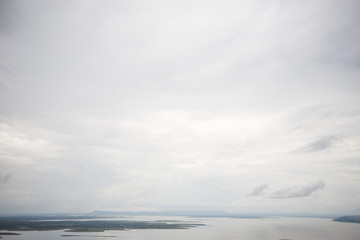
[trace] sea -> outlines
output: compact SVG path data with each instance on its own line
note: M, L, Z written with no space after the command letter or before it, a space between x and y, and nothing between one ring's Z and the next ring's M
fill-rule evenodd
M229 218L215 217L203 218L171 216L131 216L125 220L154 221L159 220L166 221L170 224L175 221L182 221L189 223L205 224L206 225L185 229L144 229L116 231L74 233L63 231L28 231L22 232L16 231L22 235L2 235L2 240L90 240L163 240L360 240L360 224L352 223L335 222L331 219L325 218L274 217L258 218ZM124 220L123 218L118 220Z

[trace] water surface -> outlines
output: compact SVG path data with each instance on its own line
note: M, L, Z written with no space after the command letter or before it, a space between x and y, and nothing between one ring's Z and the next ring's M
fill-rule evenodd
M333 222L331 219L315 218L284 218L286 217L274 218L253 219L245 218L192 218L180 217L158 216L135 216L130 220L140 220L151 221L155 220L182 221L200 223L207 225L188 229L144 229L124 231L107 231L100 233L71 233L63 231L40 231L18 232L22 235L9 236L5 235L2 236L4 240L82 240L88 239L97 240L171 240L186 240L190 239L203 240L257 240L272 239L277 240L281 239L302 240L359 240L360 232L360 224L352 223ZM62 235L77 235L79 236L62 237Z

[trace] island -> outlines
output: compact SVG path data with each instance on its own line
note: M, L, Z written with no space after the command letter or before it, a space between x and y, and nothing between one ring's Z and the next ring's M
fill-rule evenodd
M2 238L2 235L11 235L9 236L14 235L21 235L19 233L7 232L0 232L0 238Z
M352 215L350 216L345 216L339 217L334 219L334 221L341 222L356 223L360 223L360 215Z
M42 219L38 217L0 217L0 231L37 231L60 230L65 230L68 232L103 232L107 230L119 230L142 229L185 229L200 226L205 224L188 223L184 222L147 221L139 221L117 220L103 219L105 220L84 220L82 217L81 221L78 220L65 218L64 220L57 219Z

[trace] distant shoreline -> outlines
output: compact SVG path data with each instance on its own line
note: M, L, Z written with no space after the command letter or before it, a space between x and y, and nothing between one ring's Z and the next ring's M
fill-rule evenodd
M0 232L0 238L2 238L2 235L8 236L21 235L20 233L8 232Z
M360 215L353 215L349 216L344 216L333 219L333 221L339 222L352 223L360 223Z
M44 220L38 218L24 217L0 217L0 231L6 230L9 231L38 231L61 230L65 230L68 232L103 232L107 230L115 230L138 229L186 229L199 226L203 226L204 224L189 223L177 221L178 222L156 221L136 221L114 220L96 220L80 221L75 219L71 220L66 219L62 220L61 219L51 220L45 218Z
M107 235L80 235L68 234L70 235L65 234L60 236L63 237L117 237L114 235L109 236Z

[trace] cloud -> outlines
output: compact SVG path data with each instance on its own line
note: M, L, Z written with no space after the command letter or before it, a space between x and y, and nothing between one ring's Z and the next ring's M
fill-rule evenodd
M33 164L36 159L48 159L59 157L60 155L59 153L61 149L58 145L54 144L49 140L49 136L39 136L41 135L39 130L32 129L30 130L25 128L29 128L26 124L17 122L15 121L10 124L8 122L4 122L0 121L0 163L4 166L19 166L24 165ZM35 130L36 134L33 134L34 130Z
M344 189L349 192L359 189L357 166L348 164L341 160L359 157L358 144L360 136L359 112L360 94L359 68L354 67L359 56L358 1L317 1L312 2L267 0L259 1L210 0L158 1L135 0L131 1L5 1L0 2L0 164L17 177L15 181L2 172L2 188L26 192L30 199L44 199L41 204L24 207L4 208L0 210L17 212L49 209L53 212L90 211L97 207L140 208L145 206L143 199L149 199L146 208L160 208L170 203L176 206L206 205L209 199L217 205L237 211L242 208L244 199L257 209L263 205L262 199L254 196L270 197L273 192L281 188L270 189L291 179L300 182L321 177L329 185L337 184L331 192L331 198L342 203ZM276 197L302 196L311 193L303 187L277 191ZM299 198L296 208L307 211L308 206ZM268 209L283 209L284 205L277 204ZM82 209L70 205L73 198ZM319 209L327 199L319 199ZM316 161L309 156L316 152ZM339 135L345 140L338 144ZM67 198L70 204L61 205ZM238 199L240 204L230 205Z
M272 198L299 198L306 197L311 195L315 192L325 187L325 183L321 180L318 181L301 187L293 187L277 191L273 194Z
M252 193L249 194L249 196L257 196L263 193L265 189L266 190L268 187L268 185L267 184L264 184L256 187L255 188Z
M0 172L0 183L3 184L7 183L11 178L12 176L12 174L5 172Z
M12 16L13 13L14 15L14 1L10 1L4 0L6 1L0 1L0 35L6 34L13 30L13 25L14 19Z
M339 141L339 137L333 136L326 136L328 137L324 137L316 141L312 142L308 144L304 147L297 151L304 152L313 152L322 151L331 148L338 139Z
M0 72L4 74L11 74L12 72L10 69L5 66L1 65L0 66Z

